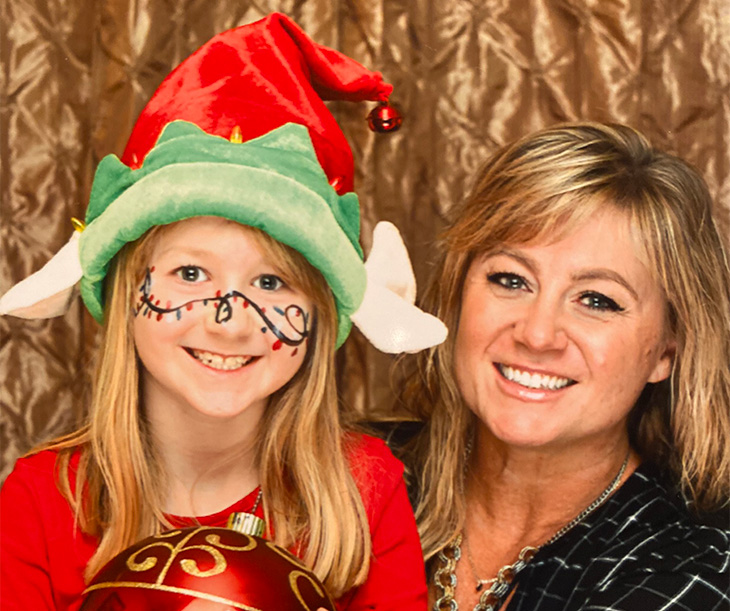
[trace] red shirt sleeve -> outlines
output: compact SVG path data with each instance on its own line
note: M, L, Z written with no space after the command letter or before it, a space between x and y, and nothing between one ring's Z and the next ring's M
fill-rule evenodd
M0 490L0 607L4 611L75 611L80 605L84 586L83 571L95 547L95 541L75 530L72 509L57 489L55 477L55 452L43 452L28 458L20 459Z
M361 493L370 524L373 552L367 581L338 601L338 611L363 611L367 610L388 611L425 611L427 607L427 590L421 546L413 513L409 503L403 476L403 467L381 440L363 435L350 454L351 469Z

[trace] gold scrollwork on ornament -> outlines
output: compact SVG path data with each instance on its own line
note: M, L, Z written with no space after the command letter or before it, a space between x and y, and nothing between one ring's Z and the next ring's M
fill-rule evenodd
M171 544L163 542L157 542L148 545L129 556L126 561L126 565L131 571L138 572L148 571L156 566L158 559L153 556L148 556L140 561L136 559L151 548L164 547L172 552L174 548Z
M234 546L223 544L218 533L211 533L205 536L205 541L209 544L188 545L189 540L200 532L211 529L207 527L199 527L190 533L174 545L166 541L155 541L130 555L126 562L127 567L132 571L137 572L148 571L157 565L158 559L153 556L149 556L139 559L143 554L154 548L163 548L169 550L170 555L157 578L155 583L162 584L178 556L191 550L201 550L209 554L213 562L213 566L205 570L201 570L196 560L188 558L180 559L179 564L183 571L191 576L203 578L217 575L225 571L228 565L224 556L218 549L233 551L249 551L256 548L258 542L253 538L247 535L248 543L243 546ZM182 531L175 531L171 533L164 533L155 539L164 539L180 533Z
M287 560L291 564L295 566L306 570L308 568L301 561L301 560L286 550L268 541L265 541L266 546L271 550L275 552L280 556Z
M155 535L154 537L157 539L161 539L172 538L178 535L183 531L180 530L169 530L171 531L166 531Z
M257 547L257 541L252 536L241 534L248 539L248 543L244 546L232 546L221 543L219 534L209 534L204 538L207 542L222 549L233 551L251 551Z
M289 573L289 581L291 589L302 606L307 611L314 611L305 601L299 589L299 579L304 579L310 583L320 597L324 597L326 594L317 582L308 574L299 570L294 570Z
M195 549L201 550L210 554L215 564L210 569L204 570L200 570L196 561L192 559L181 559L180 564L181 568L189 575L202 578L215 576L225 571L227 567L227 563L223 554L214 547L206 545L189 546L184 551Z

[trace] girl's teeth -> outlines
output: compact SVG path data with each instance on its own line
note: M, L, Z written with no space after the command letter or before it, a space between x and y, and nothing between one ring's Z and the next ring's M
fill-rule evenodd
M500 365L499 370L505 378L528 388L535 389L546 389L555 390L560 389L570 384L572 380L565 378L534 373L530 374L508 366Z
M207 366L219 370L233 370L241 368L252 360L253 356L229 356L225 357L220 355L203 351L192 350L193 356Z

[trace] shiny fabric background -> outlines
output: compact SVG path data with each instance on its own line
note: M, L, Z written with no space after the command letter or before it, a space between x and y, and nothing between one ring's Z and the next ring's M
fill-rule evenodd
M560 121L584 118L628 123L645 132L655 143L686 158L700 169L711 187L723 233L730 236L730 2L724 0L351 0L0 0L0 293L42 266L71 235L70 216L83 217L95 165L106 153L121 153L139 109L170 69L214 34L279 10L292 16L316 41L338 49L383 74L395 87L394 100L407 118L396 135L376 136L368 131L364 118L371 105L335 104L331 106L352 145L357 166L356 185L363 208L363 244L367 253L373 224L382 219L396 222L405 236L420 283L427 278L435 239L449 206L465 194L470 176L493 149L531 130ZM48 321L0 320L0 479L10 470L16 457L37 443L69 428L83 416L98 327L78 301L65 317ZM394 416L388 357L379 355L354 333L340 354L344 399L369 416Z

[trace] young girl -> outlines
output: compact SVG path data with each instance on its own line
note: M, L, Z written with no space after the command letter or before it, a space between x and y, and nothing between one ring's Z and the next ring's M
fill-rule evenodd
M265 518L270 539L300 555L322 580L341 609L424 609L426 589L419 542L402 479L402 467L379 440L349 431L349 416L338 408L334 375L334 351L348 335L352 319L376 346L393 352L419 349L442 341L446 331L437 320L424 314L391 290L400 268L408 276L408 262L393 226L378 228L366 267L358 245L358 206L346 168L348 150L325 129L312 133L331 119L320 100L313 120L306 117L311 105L290 105L302 113L289 117L278 105L267 114L256 92L257 82L268 96L272 76L311 70L317 78L328 58L347 63L350 72L377 92L383 82L351 60L313 43L283 15L218 35L167 78L140 118L124 156L140 167L130 168L112 155L101 161L95 178L85 223L49 265L1 299L0 312L34 317L57 313L78 278L85 305L104 326L87 425L20 460L2 488L1 572L3 609L78 609L87 582L106 562L137 540L168 528L197 523L222 527L232 512L249 512ZM233 54L250 59L249 42L256 51L258 71L267 44L271 55L266 78L247 81L243 96L239 79L250 79L251 65L235 74L222 70ZM295 120L248 140L260 128L243 99L260 114ZM194 107L200 127L180 119L183 107ZM166 126L150 151L144 143L158 135L149 123ZM349 80L338 87L356 100ZM300 90L309 87L309 81L298 77Z

